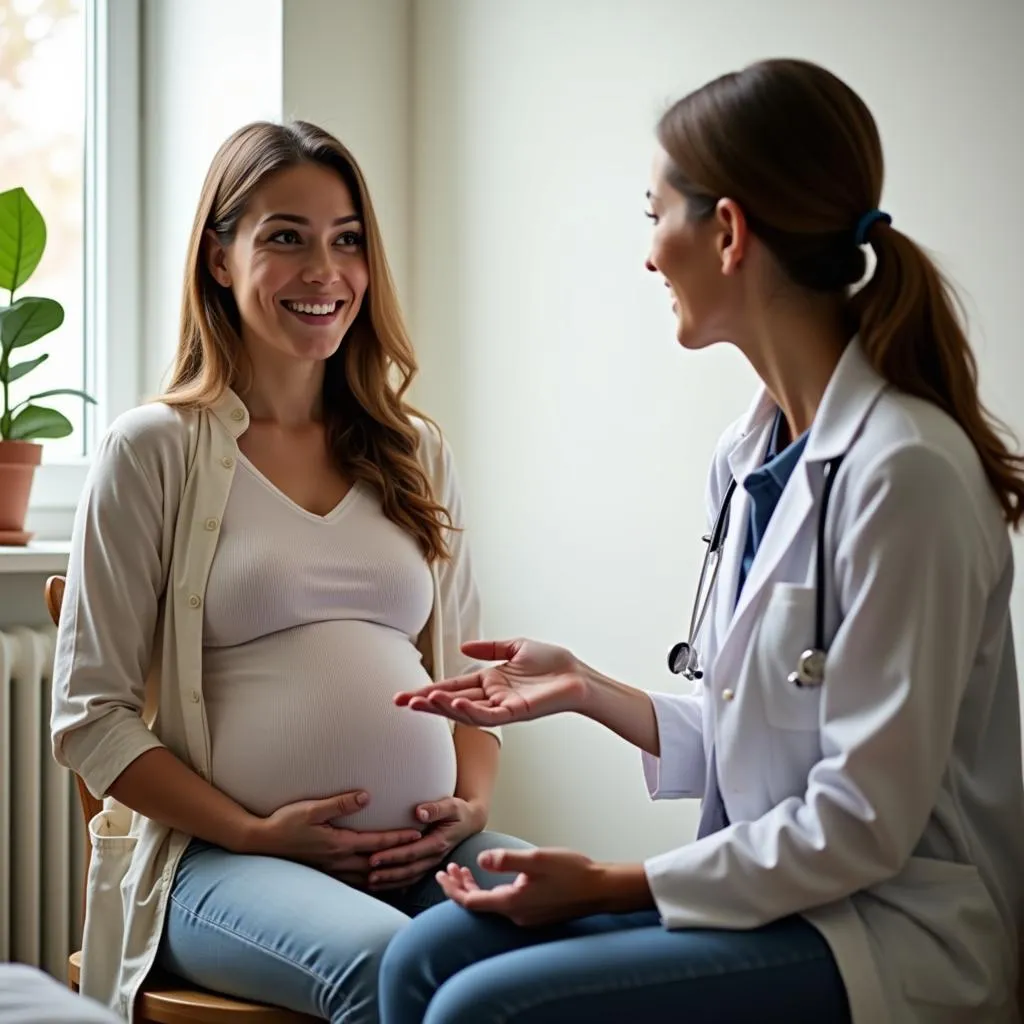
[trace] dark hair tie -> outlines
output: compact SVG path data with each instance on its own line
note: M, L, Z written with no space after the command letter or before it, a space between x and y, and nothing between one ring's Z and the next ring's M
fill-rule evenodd
M859 220L855 230L854 237L855 245L860 246L866 244L868 233L874 224L879 221L883 221L888 225L892 225L892 217L887 213L879 209L873 209L864 214Z

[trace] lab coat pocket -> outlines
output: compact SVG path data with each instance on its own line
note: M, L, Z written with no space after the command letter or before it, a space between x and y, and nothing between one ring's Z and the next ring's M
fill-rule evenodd
M81 993L107 1005L114 1005L119 977L125 909L122 883L128 873L138 841L137 836L131 834L132 811L109 798L102 810L92 818L88 826L91 854L87 884L86 913L83 932L83 958L81 984Z
M766 720L775 728L790 731L818 730L821 700L821 687L801 687L789 681L789 674L796 669L800 655L812 644L814 628L814 590L810 587L789 583L780 583L773 587L762 615L753 651L754 659L753 666L763 694Z

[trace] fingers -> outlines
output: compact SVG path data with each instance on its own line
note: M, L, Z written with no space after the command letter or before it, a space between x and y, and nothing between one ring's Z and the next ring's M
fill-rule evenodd
M469 657L485 661L504 661L511 660L518 651L523 641L517 639L501 641L478 640L465 642L461 646L461 651Z
M404 846L373 854L370 859L372 868L388 867L411 863L426 858L432 857L435 864L450 848L450 844L444 836L435 832L426 836L417 836L417 841Z
M383 850L388 850L415 843L422 839L421 833L415 829L391 830L390 831L366 832L350 831L347 836L352 852L361 853L373 854Z
M465 908L476 912L510 914L514 912L518 892L513 885L504 885L488 890L483 890L477 887L467 869L458 869L459 873L453 876L450 868L448 872L438 872L435 877L439 885L448 897ZM466 879L465 874L469 874L469 880Z
M539 850L524 850L492 849L482 852L478 857L478 865L489 872L502 873L521 872L528 873L537 866Z
M435 691L457 692L463 690L482 690L481 673L477 672L436 682L412 691L403 691L396 693L393 699L395 704L402 706L407 705L413 697L425 697Z
M312 823L325 823L337 817L352 815L367 806L370 801L369 794L364 791L353 790L334 797L309 802Z
M358 880L358 884L365 886L367 879L371 872L369 856L347 855L336 859L330 866L330 873L335 877L342 878L350 884L355 884L352 879Z
M507 707L489 705L489 699L480 690L478 696L468 697L461 694L451 694L434 690L426 698L415 698L409 705L412 710L420 710L442 715L466 724L495 726L508 723L512 717L512 713Z
M435 873L435 878L444 893L450 898L465 906L463 899L467 893L475 891L479 888L469 868L460 867L454 863Z
M436 855L419 859L411 863L397 867L377 870L373 870L369 876L368 883L371 890L395 888L411 884L421 878L438 863L440 857Z
M442 821L457 821L461 817L460 808L462 801L458 801L454 798L450 797L442 800L421 804L416 809L416 818L424 823L436 823Z

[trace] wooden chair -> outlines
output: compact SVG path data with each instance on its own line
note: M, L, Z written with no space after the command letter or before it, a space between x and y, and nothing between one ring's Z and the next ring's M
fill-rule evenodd
M137 997L135 1015L136 1024L313 1024L321 1020L307 1015L265 1005L238 1000L191 987L179 978L154 969L148 977ZM91 854L91 845L88 838L88 823L102 808L101 802L92 796L80 777L75 778L86 827L86 878ZM65 577L52 576L45 583L45 602L54 624L58 624L64 593ZM81 951L71 954L69 961L69 986L78 992L81 968Z

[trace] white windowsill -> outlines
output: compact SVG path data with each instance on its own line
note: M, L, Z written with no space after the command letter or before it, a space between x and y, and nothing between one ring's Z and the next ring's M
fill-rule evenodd
M70 541L34 541L25 546L0 546L0 574L62 574L66 572L70 549Z

